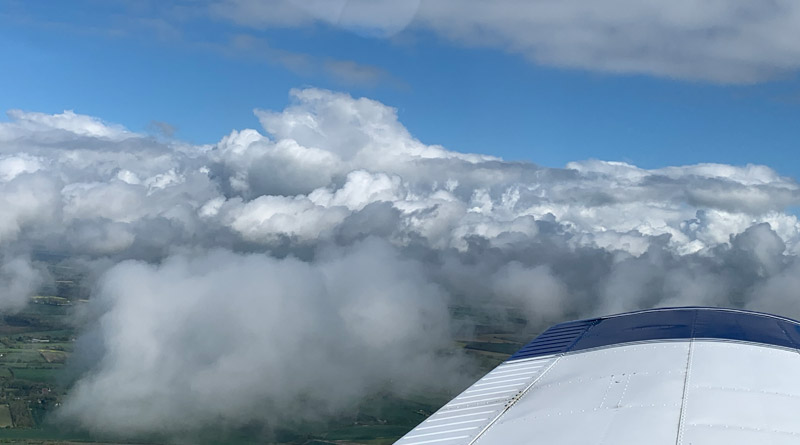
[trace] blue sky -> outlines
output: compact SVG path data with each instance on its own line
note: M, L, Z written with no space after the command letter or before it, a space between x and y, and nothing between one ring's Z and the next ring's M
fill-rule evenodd
M800 83L791 68L773 77L735 81L705 72L675 75L670 69L653 73L591 65L540 61L510 44L485 45L450 37L434 27L412 26L388 37L362 27L338 26L321 20L260 24L216 16L205 3L183 2L181 13L151 5L138 7L126 2L8 2L0 6L0 52L5 68L0 71L0 108L57 113L68 108L140 131L153 131L153 120L176 126L175 138L196 143L214 143L233 129L259 128L253 108L280 109L286 105L290 88L312 85L369 97L397 108L401 121L424 143L439 143L452 150L493 154L511 160L525 160L548 166L562 166L571 161L591 158L625 161L647 168L705 162L766 164L787 176L800 177L800 162L794 154L800 134Z

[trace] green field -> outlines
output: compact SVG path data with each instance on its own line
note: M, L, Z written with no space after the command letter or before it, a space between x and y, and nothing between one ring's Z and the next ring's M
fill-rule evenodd
M0 405L0 428L8 428L13 426L10 410L8 405Z
M28 381L45 383L50 382L55 382L56 379L59 372L59 368L48 369L46 368L14 368L13 370L14 378L20 380L26 380Z

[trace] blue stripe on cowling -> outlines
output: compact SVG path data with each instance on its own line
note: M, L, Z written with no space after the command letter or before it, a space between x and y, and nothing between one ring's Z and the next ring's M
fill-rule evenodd
M512 356L509 360L514 360L634 342L658 340L700 338L725 339L795 348L800 345L800 322L786 318L753 312L738 310L690 307L686 308L666 308L564 323L551 327Z
M584 321L570 322L555 325L547 330L513 355L509 360L514 360L559 353L564 352L569 349L592 324L595 323L595 320L582 320Z

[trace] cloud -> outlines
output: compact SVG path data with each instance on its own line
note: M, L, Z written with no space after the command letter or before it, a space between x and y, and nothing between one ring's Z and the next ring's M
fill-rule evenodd
M707 305L752 308L799 316L794 280L800 263L800 221L786 210L800 202L800 184L765 166L708 164L647 169L620 162L586 159L556 169L452 150L418 140L399 122L396 110L377 101L314 88L290 91L291 103L283 110L255 110L263 129L237 129L211 145L198 146L141 135L93 117L67 112L55 115L15 112L0 127L0 244L6 254L0 259L1 309L16 310L48 280L40 252L59 259L85 277L80 285L92 290L76 359L82 370L58 417L92 431L131 436L152 431L183 436L209 423L232 428L252 421L275 427L292 419L326 419L379 390L401 394L425 390L442 375L453 376L454 388L472 363L452 352L452 342L482 323L536 331L553 322L613 312L671 305ZM453 317L464 306L479 317Z
M14 2L15 14L7 14L7 20L23 27L103 39L152 39L157 44L175 47L277 66L303 77L325 78L339 85L371 88L381 85L405 89L405 84L383 68L356 60L324 57L275 45L273 40L239 26L214 27L211 33L207 28L209 16L255 23L294 25L311 24L306 18L309 13L318 9L336 15L336 2L317 2L307 6L305 1L288 4L284 2L242 2L234 8L208 0L168 3L145 0L137 2L119 1L97 9L91 0L82 0L84 13L78 16L46 17L25 2ZM168 124L153 120L147 129L171 138L175 130ZM388 36L385 30L395 19L381 20L381 27L351 29L362 33ZM349 17L352 13L363 14L368 2L361 5L341 5ZM412 13L416 7L411 2L402 2L392 9L394 14L404 10ZM397 32L405 27L404 23L397 25Z
M149 130L163 136L168 138L172 138L175 134L178 129L174 126L166 122L152 120L148 126Z
M9 310L15 310L24 307L29 301L28 297L36 291L39 287L45 283L47 274L39 269L25 256L13 256L6 254L0 261L0 301L0 307Z
M107 124L96 118L89 116L77 114L71 110L67 110L60 114L48 115L48 114L18 110L11 110L6 113L13 124L4 124L0 138L5 139L13 138L17 135L23 135L32 132L55 132L62 131L76 135L116 140L123 139L132 134L121 126Z
M226 43L213 43L209 42L197 43L201 47L228 56L243 58L281 66L286 69L304 77L321 76L327 77L338 84L371 88L383 84L399 87L404 86L402 82L380 67L345 59L323 58L307 53L292 51L274 47L266 39L245 33L239 33L230 37Z
M755 3L743 0L702 2L682 0L672 2L623 0L599 3L582 0L551 1L547 0L456 1L448 0L420 2L365 1L301 2L287 0L264 3L248 0L222 0L211 7L211 14L243 25L259 27L298 27L321 23L375 36L392 36L407 28L428 30L459 45L494 48L522 55L537 64L619 74L640 74L723 83L746 84L788 75L800 68L800 45L790 37L800 21L800 6L789 0Z
M320 22L336 26L340 26L352 31L371 36L388 37L406 28L416 15L421 4L420 0L411 0L400 2L381 0L376 1L362 0L300 1L292 0L274 1L267 4L252 0L235 0L231 1L212 2L210 8L212 15L218 15L239 23L254 26L302 26Z
M583 0L432 0L313 0L204 0L175 3L157 2L119 2L101 11L91 10L103 19L90 24L71 19L44 20L19 2L13 21L25 25L110 38L126 38L145 35L167 42L275 64L302 75L324 75L348 85L372 86L379 82L403 86L381 69L358 60L327 60L272 45L250 30L338 28L365 37L414 41L405 37L431 34L451 44L473 48L489 48L517 55L537 65L619 75L640 75L724 84L749 84L790 77L800 69L800 46L793 36L800 22L800 6L792 0L754 1L742 0L678 0L667 2L655 0L611 0L600 3ZM209 18L226 23L219 34L198 38L192 27L207 24Z
M359 64L355 62L347 60L328 60L323 63L324 70L341 83L346 85L367 86L374 86L386 80L392 80L392 76L386 71L377 67Z
M95 370L76 384L72 396L61 415L76 420L89 429L115 433L189 430L205 423L242 426L256 419L268 423L289 419L302 408L305 417L331 413L376 390L389 391L395 383L428 377L438 367L436 353L448 346L448 317L445 293L425 279L419 263L403 260L387 243L375 240L357 244L347 250L326 253L311 263L256 254L243 255L216 250L200 255L175 255L156 266L139 262L122 262L108 271L99 284L100 303L112 308L99 319L105 354Z

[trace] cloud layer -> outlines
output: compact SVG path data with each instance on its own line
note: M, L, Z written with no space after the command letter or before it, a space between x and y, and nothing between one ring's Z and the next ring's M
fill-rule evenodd
M296 27L322 23L373 36L392 36L408 28L417 28L431 31L457 44L497 48L522 55L535 62L546 65L616 73L642 74L726 83L751 83L796 72L800 65L800 44L792 37L800 22L800 6L790 0L780 0L767 2L682 0L667 2L652 0L617 0L600 3L581 0L504 0L488 2L478 0L394 1L339 0L319 2L280 0L265 3L252 0L222 0L211 4L212 15L246 25L260 27Z
M92 292L85 339L97 346L59 415L91 430L122 434L189 431L211 422L235 426L256 420L276 424L286 417L323 417L373 392L419 389L464 362L449 351L454 335L465 335L478 319L453 318L451 307L473 307L483 320L525 319L533 330L561 320L656 306L697 304L743 307L797 316L800 222L786 209L800 202L800 184L764 166L696 165L647 170L629 164L594 160L578 161L558 169L457 152L416 140L398 120L394 109L373 100L314 88L291 91L291 103L283 110L255 110L264 130L236 130L211 146L194 146L176 141L166 143L72 111L54 115L15 111L0 126L0 224L2 307L12 311L49 279L37 256L47 252L84 269Z

